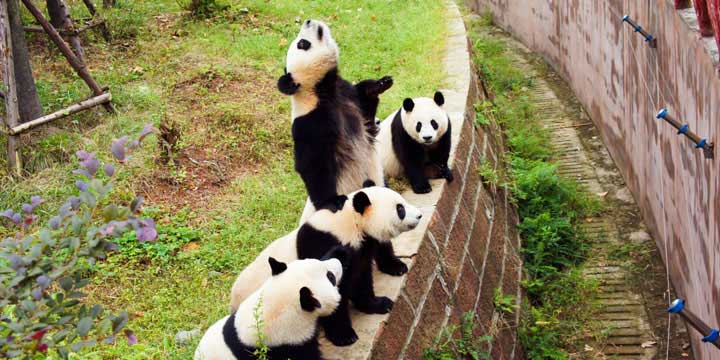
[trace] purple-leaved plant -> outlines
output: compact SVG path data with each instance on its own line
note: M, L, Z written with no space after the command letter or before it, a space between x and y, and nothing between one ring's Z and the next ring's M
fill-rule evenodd
M39 224L35 210L45 202L40 196L34 196L16 212L11 209L0 212L0 224L17 228L17 235L0 240L0 357L31 359L50 351L67 360L70 353L100 343L114 343L120 336L131 345L137 343L138 337L125 326L129 319L127 312L111 314L98 304L88 304L81 289L89 283L83 272L83 264L90 264L106 258L108 252L118 250L113 240L127 231L134 231L138 241L154 241L157 237L154 219L140 217L142 198L138 197L128 205L111 204L109 197L117 170L115 164L109 162L103 165L92 152L78 151L79 168L72 173L82 177L76 181L77 195L68 198L45 224ZM121 166L127 163L129 156L145 137L154 131L152 125L146 125L137 140L128 141L127 136L114 140L110 150L116 163Z

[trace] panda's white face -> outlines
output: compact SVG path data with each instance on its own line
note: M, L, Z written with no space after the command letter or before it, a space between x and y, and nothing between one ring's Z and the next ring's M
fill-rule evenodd
M381 241L388 241L402 233L414 229L418 225L422 217L421 211L416 207L409 203L398 193L388 188L375 186L362 189L356 193L362 192L366 194L369 199L370 204L363 214L363 229L365 233Z
M301 297L300 293L302 288L307 288L320 306L312 311L318 316L326 316L331 314L338 306L340 299L338 287L343 274L341 262L337 259L322 260L312 259L295 260L289 263L286 270L272 278L275 283L271 288L265 289L263 297L270 298L286 299L291 301L292 306L301 308Z
M434 99L426 98L417 98L410 101L414 106L408 106L408 98L405 102L401 111L402 124L405 131L410 137L420 144L429 145L435 144L445 133L448 127L448 116L441 106L443 104L438 105Z
M323 22L315 20L306 20L302 25L297 37L290 45L287 55L286 64L286 71L292 75L294 82L303 86L313 85L320 80L328 71L337 66L339 59L339 50L337 45L331 34L329 27Z

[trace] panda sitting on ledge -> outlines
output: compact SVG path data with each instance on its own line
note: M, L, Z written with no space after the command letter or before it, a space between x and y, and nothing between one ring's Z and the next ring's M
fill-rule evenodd
M434 95L433 99L425 98L405 99L401 108L391 115L380 124L380 132L378 138L378 147L385 176L396 177L404 173L414 192L419 194L428 193L432 191L426 172L428 166L434 167L440 178L445 178L448 182L452 182L454 177L447 164L451 147L451 123L447 114L442 107L445 101L442 93L438 91Z

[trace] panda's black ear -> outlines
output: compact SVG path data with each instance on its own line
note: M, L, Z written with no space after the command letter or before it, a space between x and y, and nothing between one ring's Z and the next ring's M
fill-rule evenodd
M278 261L272 257L268 257L268 261L270 265L273 277L283 272L287 269L287 265L284 263Z
M300 300L301 308L306 311L311 312L318 308L321 308L321 304L314 296L311 290L306 287L302 287L299 292L300 296Z
M436 91L434 95L434 102L439 106L443 106L445 102L444 96L441 91Z
M369 198L365 192L361 191L357 193L356 193L353 198L353 206L357 213L364 214L365 210L371 205Z
M369 179L368 179L364 181L362 185L363 188L369 187L373 187L377 185L376 184L373 180Z
M410 98L406 98L403 102L403 109L407 112L412 112L412 109L413 111L415 105L412 99Z

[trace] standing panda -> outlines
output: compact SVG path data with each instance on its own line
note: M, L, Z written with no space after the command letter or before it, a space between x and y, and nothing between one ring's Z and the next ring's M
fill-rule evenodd
M231 309L235 309L271 275L270 270L264 265L270 257L283 261L308 258L320 258L339 245L348 250L348 268L340 285L341 301L335 314L320 319L327 338L336 346L345 346L354 343L358 338L353 328L349 313L349 300L360 311L373 314L383 314L389 312L394 302L386 297L377 297L374 292L372 273L372 262L379 244L387 243L401 233L415 228L422 217L420 210L405 201L401 195L391 189L383 187L369 187L348 195L339 197L340 201L336 206L337 210L321 209L314 213L300 228L270 244L258 257L241 272L233 285L231 296Z
M290 44L286 61L286 73L278 81L278 89L283 93L291 96L292 110L292 133L294 144L295 168L303 180L309 197L299 223L305 222L318 208L330 206L335 203L335 197L341 194L347 194L365 187L385 184L382 166L375 142L379 130L376 121L379 96L393 85L392 77L386 76L379 80L364 80L353 86L338 74L339 50L328 26L322 22L308 19L302 26L296 39ZM398 276L408 272L407 266L395 255L391 242L379 244L376 254L376 259L379 270L387 274Z
M294 142L295 169L304 181L310 200L303 213L302 220L307 219L315 210L333 203L335 197L355 191L368 184L382 184L383 178L381 163L374 147L374 143L378 130L375 120L380 95L393 85L392 77L385 77L379 80L365 80L353 86L338 74L339 50L326 23L308 19L302 26L296 39L291 43L286 60L286 73L278 81L278 90L287 95L291 95L292 111L292 134Z
M343 275L343 266L340 260L333 258L321 261L316 259L296 260L288 264L269 258L265 265L271 272L271 277L245 300L233 314L218 321L209 328L199 343L194 356L194 360L249 360L257 358L253 354L257 349L259 337L258 331L262 334L262 343L268 348L267 359L304 359L317 360L322 358L319 347L317 325L319 318L333 313L341 302L341 296L337 286Z
M391 115L380 124L380 132L378 138L378 147L384 172L387 176L394 177L404 174L412 187L414 192L419 194L428 193L432 190L426 174L426 166L434 166L439 171L440 177L444 178L449 182L453 181L453 175L447 164L451 147L451 124L447 113L443 110L444 100L443 94L439 91L434 94L434 99L427 98L405 99L401 108Z

